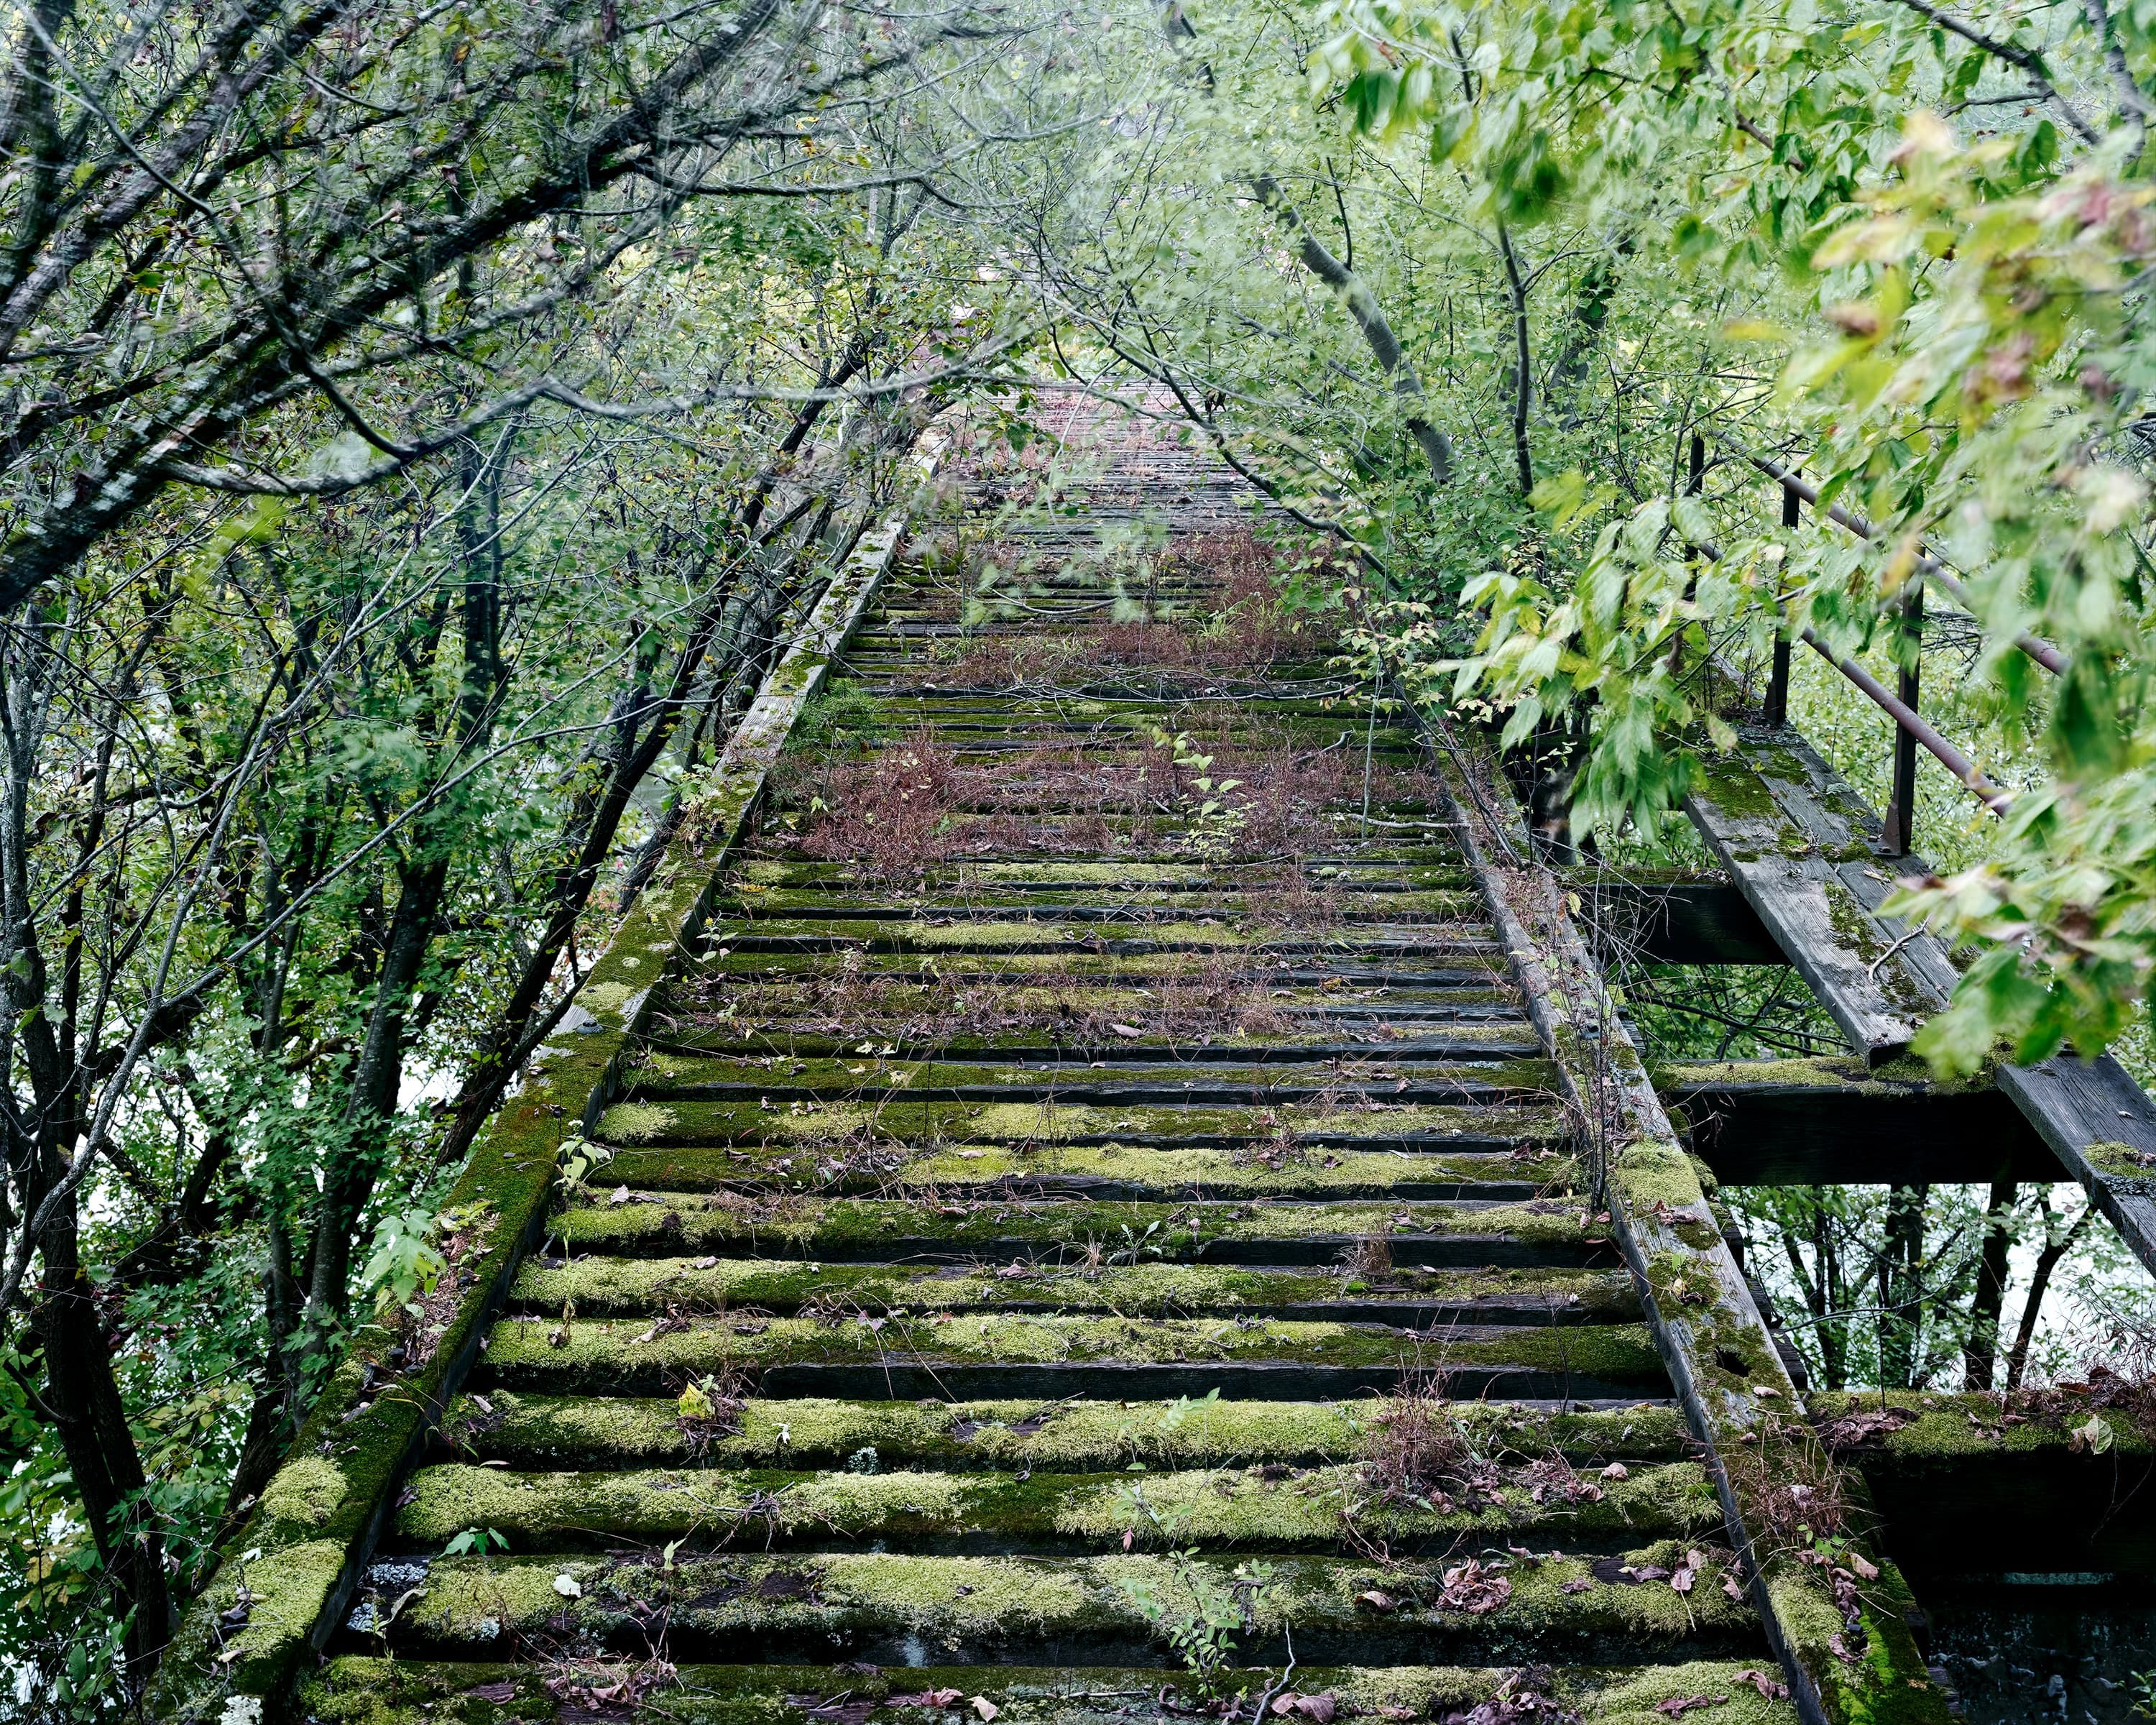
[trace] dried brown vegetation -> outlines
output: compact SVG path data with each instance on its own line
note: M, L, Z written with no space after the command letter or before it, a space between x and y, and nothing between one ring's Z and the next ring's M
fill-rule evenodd
M1782 1422L1783 1435L1789 1440L1772 1445L1772 1463L1761 1453L1768 1445L1728 1445L1722 1457L1723 1466L1755 1537L1770 1548L1801 1552L1811 1550L1818 1541L1835 1539L1851 1533L1854 1507L1845 1472L1834 1462L1826 1445L1798 1422Z
M1277 1034L1289 1027L1268 993L1269 975L1222 955L1207 955L1186 969L1151 975L1140 988L1096 976L1030 970L993 973L895 974L852 968L819 973L778 972L775 979L710 975L683 988L677 997L687 1023L715 1024L723 1011L736 1023L785 1022L796 1034L865 1037L900 1046L1029 1031L1084 1045L1112 1045L1139 1035L1194 1039L1229 1034Z
M1419 1373L1404 1380L1399 1393L1367 1429L1360 1461L1363 1485L1373 1502L1450 1509L1450 1495L1474 1468L1477 1457L1453 1414L1440 1374Z
M864 760L828 760L783 773L778 788L800 830L766 838L766 850L858 865L866 877L888 883L919 880L931 869L962 860L1116 852L1137 857L1192 855L1221 862L1303 856L1334 848L1358 818L1342 807L1358 801L1366 775L1359 757L1341 747L1299 748L1284 742L1206 744L1201 737L1163 741L1116 732L1081 746L1059 742L969 761L927 737L912 737ZM1430 803L1432 790L1423 776L1378 766L1367 773L1372 809ZM1324 909L1326 896L1296 875L1274 883L1280 912L1300 922Z
M1055 600L1110 612L1119 605L1143 611L1143 618L1094 621L1045 634L1024 628L1024 608L1047 597L1036 553L1018 547L983 545L963 557L963 598L954 593L944 607L952 619L972 609L1008 613L1019 625L958 639L937 667L939 683L994 689L1083 685L1142 674L1149 686L1184 686L1219 678L1262 678L1281 664L1313 662L1334 650L1334 633L1326 620L1286 603L1290 574L1304 570L1321 588L1334 572L1322 548L1284 548L1266 544L1247 529L1199 536L1177 545L1120 581L1111 570L1091 572L1103 594L1094 599L1065 576ZM1203 603L1178 612L1194 590L1204 592Z

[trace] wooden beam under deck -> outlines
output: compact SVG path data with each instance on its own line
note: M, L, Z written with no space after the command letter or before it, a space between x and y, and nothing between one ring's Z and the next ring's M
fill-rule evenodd
M1977 1183L1999 1180L2052 1183L2071 1178L2008 1095L1987 1085L1936 1084L1919 1074L1871 1072L1851 1056L1819 1059L1670 1064L1653 1070L1656 1091L1688 1129L1690 1146L1724 1185Z
M1680 872L1639 871L1615 880L1587 868L1556 871L1567 887L1584 901L1583 932L1596 947L1622 946L1634 957L1650 962L1680 965L1781 965L1789 960L1738 886L1726 878Z

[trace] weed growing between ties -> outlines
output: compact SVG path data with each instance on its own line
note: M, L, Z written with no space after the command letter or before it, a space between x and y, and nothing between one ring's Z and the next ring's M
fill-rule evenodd
M760 845L766 854L847 863L880 883L906 883L958 860L1090 853L1235 862L1292 858L1330 850L1358 834L1364 763L1346 747L1299 747L1286 742L1209 742L1200 735L1151 726L1138 732L1111 729L1086 744L1042 743L971 762L924 732L891 745L866 760L834 752L787 762L775 778L776 824ZM1435 790L1422 775L1379 766L1368 774L1373 810L1429 806Z
M1174 691L1222 679L1260 680L1281 665L1320 662L1337 644L1332 619L1319 608L1326 593L1348 584L1347 576L1322 544L1274 545L1245 528L1191 538L1158 553L1049 567L1026 548L988 543L962 554L948 547L942 553L954 584L930 614L963 624L968 631L945 645L929 673L941 686L1014 691L1092 685ZM1052 606L1056 615L1077 624L1048 633L1023 627ZM1009 634L981 632L997 624L1019 626Z
M1480 1460L1444 1393L1442 1373L1423 1372L1404 1379L1399 1393L1366 1427L1360 1458L1361 1483L1368 1501L1373 1504L1450 1512L1453 1493L1464 1488Z
M913 973L870 971L859 963L822 971L778 969L762 976L712 975L700 978L679 991L680 1021L711 1027L783 1020L796 1035L869 1039L894 1052L900 1047L1025 1032L1082 1046L1107 1046L1144 1038L1199 1039L1235 1034L1258 1037L1281 1034L1291 1026L1270 992L1273 973L1224 955L1205 953L1184 968L1152 973L1142 981L1050 970L946 970L927 963Z
M1212 1566L1199 1563L1196 1548L1181 1548L1176 1543L1183 1530L1180 1517L1162 1515L1139 1484L1123 1486L1119 1496L1127 1523L1122 1545L1127 1552L1140 1540L1164 1544L1173 1581L1163 1589L1141 1577L1125 1578L1122 1584L1133 1606L1183 1661L1199 1692L1211 1699L1220 1699L1229 1685L1240 1637L1257 1632L1260 1607L1276 1582L1273 1565L1255 1562L1240 1563L1224 1581Z
M1881 1571L1864 1554L1864 1546L1876 1544L1875 1530L1858 1524L1857 1506L1851 1496L1847 1474L1834 1460L1829 1447L1805 1423L1773 1417L1758 1444L1723 1445L1721 1461L1753 1540L1756 1557L1763 1565L1785 1558L1818 1571L1844 1621L1829 1643L1832 1651L1846 1663L1863 1659L1870 1640L1862 1621L1866 1588L1878 1580ZM1772 1462L1762 1452L1772 1448Z

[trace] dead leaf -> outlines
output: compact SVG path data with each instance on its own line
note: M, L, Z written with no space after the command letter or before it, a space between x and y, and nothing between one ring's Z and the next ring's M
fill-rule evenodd
M1692 1709L1726 1704L1728 1699L1726 1695L1712 1697L1703 1694L1695 1694L1689 1696L1669 1697L1656 1704L1655 1711L1674 1717Z
M1765 1700L1786 1700L1789 1695L1786 1682L1771 1677L1756 1668L1748 1668L1736 1673L1732 1681L1751 1684Z
M1583 1578L1572 1579L1563 1584L1560 1591L1567 1594L1575 1594L1591 1590L1593 1584L1590 1580Z
M913 1694L896 1695L891 1697L888 1705L894 1707L913 1707L935 1709L947 1708L955 1705L963 1698L962 1692L950 1688L939 1688Z
M496 1705L506 1703L513 1699L516 1692L516 1685L512 1681L505 1681L479 1686L465 1692L468 1695Z
M1110 1029L1119 1036L1127 1039L1141 1039L1145 1033L1137 1027L1118 1022L1111 1022L1109 1026Z
M1396 1609L1397 1602L1393 1597L1376 1589L1369 1589L1355 1595L1356 1603L1381 1613L1389 1613Z
M999 1708L984 1697L977 1695L971 1699L971 1709L983 1722L983 1725L991 1725L1000 1712Z
M2070 1435L2069 1453L2080 1454L2085 1451L2099 1455L2107 1452L2112 1445L2113 1433L2107 1421L2099 1414L2092 1414L2085 1424L2073 1429Z
M1445 1571L1439 1603L1443 1609L1473 1615L1485 1615L1500 1609L1508 1599L1512 1590L1510 1580L1474 1559Z
M1680 1568L1672 1573L1668 1580L1672 1589L1681 1594L1688 1594L1693 1587L1697 1572L1689 1567Z
M1878 1568L1866 1558L1861 1553L1853 1550L1845 1554L1844 1560L1846 1565L1856 1577L1866 1582L1876 1581L1880 1574Z
M1613 1462L1601 1471L1600 1477L1613 1481L1625 1481L1629 1476L1628 1471L1623 1464Z

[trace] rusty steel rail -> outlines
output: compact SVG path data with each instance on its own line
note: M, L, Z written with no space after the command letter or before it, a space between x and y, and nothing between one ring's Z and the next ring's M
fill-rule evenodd
M1722 433L1717 439L1757 470L1779 482L1786 493L1820 508L1820 491L1785 465L1748 449ZM1914 567L1931 583L1964 608L1974 613L1976 608L1965 585L1934 555L1921 552ZM2055 645L2025 631L2015 638L2015 644L2023 653L2055 675L2064 672L2065 657ZM1821 513L1858 537L1876 542L1880 536L1876 526L1838 504L1829 504ZM1794 525L1794 510L1784 510L1784 525Z
M2013 801L2014 792L1989 780L1972 760L1921 717L1915 710L1856 661L1839 655L1809 627L1799 636L1877 706L1894 718L1903 732L1945 766L1967 789L1995 814L2004 814Z
M2013 801L2015 793L1989 779L1971 758L1921 717L1916 708L1917 678L1913 669L1902 673L1900 693L1890 691L1860 664L1835 652L1816 632L1806 627L1798 636L1896 722L1903 737L1933 755L1994 814L2003 816ZM1906 745L1897 750L1893 801L1887 812L1887 850L1905 855L1913 849L1914 750ZM1784 525L1796 523L1795 500L1801 497L1817 505L1817 491L1776 465L1739 449L1744 459L1776 479L1784 486ZM1778 641L1771 680L1763 704L1768 723L1785 724L1789 663L1785 643ZM1694 541L1691 548L1710 561L1719 562L1723 553L1714 542ZM1861 517L1837 520L1845 526Z

